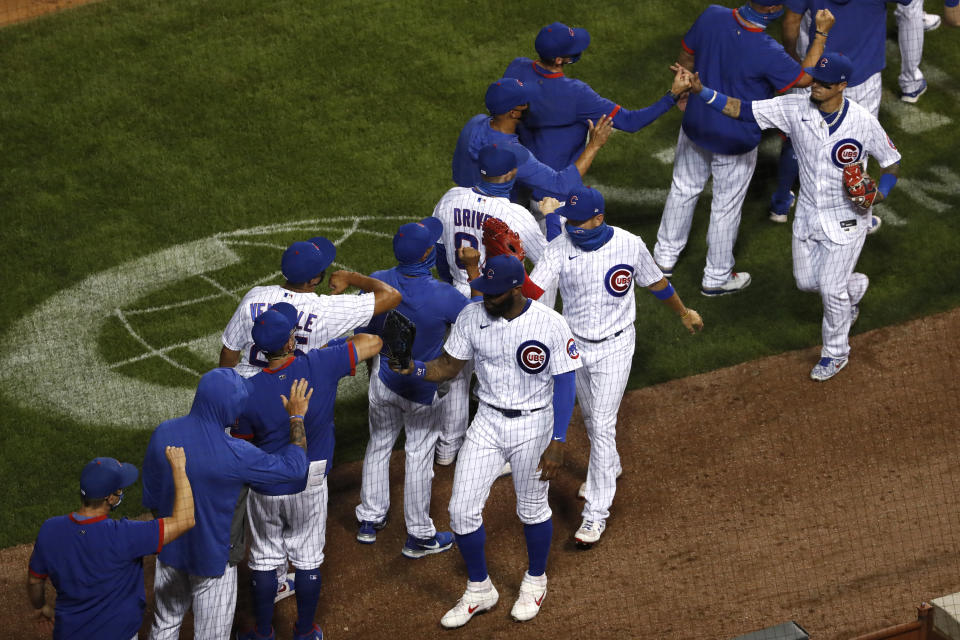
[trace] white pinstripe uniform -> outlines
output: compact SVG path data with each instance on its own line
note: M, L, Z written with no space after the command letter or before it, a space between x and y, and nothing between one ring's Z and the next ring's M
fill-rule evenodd
M456 251L463 246L469 246L479 250L481 265L485 260L486 255L482 239L483 221L488 217L494 217L503 221L520 236L527 256L534 264L538 263L547 244L546 237L531 213L521 205L512 203L506 198L483 195L473 189L457 186L447 191L435 207L432 215L443 222L444 231L439 241L445 247L448 265L454 286L467 297L471 296L466 270L458 262ZM453 458L462 443L469 416L469 386L473 368L469 362L455 378L449 382L449 389L441 402L441 432L438 450L440 457ZM552 308L555 302L556 287L541 296L542 303Z
M901 65L898 81L899 87L904 94L918 91L924 83L924 77L919 68L922 58L924 38L924 9L923 0L912 0L908 5L897 4L894 13L898 28L898 40L901 56Z
M576 339L584 366L576 372L577 394L591 446L585 493L584 519L599 521L606 519L615 494L617 477L622 469L615 442L617 414L629 375L634 352L636 308L634 290L635 280L645 287L660 281L663 275L640 237L613 226L614 233L611 240L595 251L584 251L573 244L567 236L558 237L548 246L543 259L529 277L540 287L557 283L564 301L563 313Z
M482 525L482 512L491 487L504 463L508 460L512 466L514 487L517 497L517 515L523 524L538 524L550 518L552 513L547 500L549 483L539 479L538 464L553 434L552 377L582 367L575 341L563 316L531 299L526 309L512 320L491 317L480 302L470 304L461 312L445 345L445 351L455 359L474 361L478 381L477 394L482 402L469 428L458 459L450 504L451 527L458 536L476 531ZM522 412L517 417L507 417L501 410Z
M241 359L235 370L244 377L252 377L268 364L254 344L251 335L254 319L275 303L286 302L296 307L300 315L296 332L298 351L303 352L324 346L329 340L342 336L357 327L368 323L373 315L375 300L374 294L327 296L309 292L296 292L288 290L279 285L255 286L242 299L222 335L222 342L228 349L241 352Z
M227 564L223 576L211 577L192 575L169 566L157 559L154 583L155 619L149 637L153 640L175 640L180 637L180 625L187 612L192 609L194 613L194 639L227 639L230 634L236 606L237 584L237 566Z
M867 276L853 271L862 248L870 222L870 211L859 208L850 201L844 189L842 175L844 165L857 162L865 162L869 154L885 168L899 161L902 157L875 117L860 105L850 100L845 100L832 134L817 107L804 96L790 95L752 103L753 112L760 128L779 128L793 139L800 170L800 192L793 228L793 269L798 289L820 293L824 308L822 327L822 357L846 358L850 350L848 336L852 318L851 308L863 298L869 283Z

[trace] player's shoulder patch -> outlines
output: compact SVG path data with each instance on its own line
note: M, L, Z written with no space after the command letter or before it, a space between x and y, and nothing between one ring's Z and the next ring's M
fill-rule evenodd
M615 297L623 297L630 291L633 280L634 272L634 266L626 264L617 264L610 268L607 272L604 278L604 285L608 293Z
M550 350L546 345L537 340L527 340L519 345L516 352L516 359L519 366L525 373L532 374L537 374L546 369L549 363L550 355Z
M832 161L838 168L842 169L847 165L858 162L863 158L863 144L859 141L853 138L845 138L838 141L832 148L830 156Z
M890 148L894 150L898 150L898 149L888 134L886 138L887 143Z
M574 360L579 358L579 353L574 339L570 338L567 342L566 349L569 357Z

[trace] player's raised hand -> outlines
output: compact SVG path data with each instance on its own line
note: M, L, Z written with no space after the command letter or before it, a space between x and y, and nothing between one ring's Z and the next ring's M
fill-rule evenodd
M313 388L309 388L308 380L304 378L293 380L289 399L285 396L281 394L281 399L284 407L287 411L289 415L305 415L308 409L309 402L313 392Z
M557 477L563 465L564 457L564 442L557 440L552 440L542 455L537 470L541 472L540 481L548 481Z
M694 72L696 73L691 74L690 81L690 91L693 93L699 93L703 89L703 85L701 81L699 76L699 72Z
M816 30L824 33L828 33L835 23L835 17L829 9L819 9L815 16Z
M560 201L552 197L547 196L538 202L538 206L542 214L546 215L554 213L561 205Z
M478 250L469 246L462 246L457 251L457 258L466 266L479 266L480 254Z
M682 323L689 333L694 334L699 331L703 331L704 324L702 319L698 312L691 308L687 308L686 313L681 318Z
M588 132L589 140L588 145L598 148L604 146L613 130L613 119L605 114L594 124L593 120L588 120Z
M333 295L343 293L350 285L350 276L352 272L343 270L338 270L331 275L329 279L329 286Z
M185 452L183 447L167 446L165 449L165 455L172 470L177 471L175 470L185 469L186 465L186 461Z
M678 98L683 94L690 90L692 82L692 73L684 67L678 63L675 63L669 67L675 74L672 86L670 90L674 97Z

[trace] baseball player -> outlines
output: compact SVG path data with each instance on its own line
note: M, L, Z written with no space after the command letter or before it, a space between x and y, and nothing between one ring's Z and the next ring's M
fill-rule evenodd
M584 150L588 128L587 120L598 121L604 114L612 117L612 126L622 131L635 132L649 125L675 105L676 101L687 88L676 81L669 91L653 105L639 110L629 110L610 100L602 97L585 82L564 76L564 67L577 62L590 43L590 35L586 29L569 27L562 23L556 22L541 28L533 44L539 58L516 57L507 67L504 76L520 79L525 85L537 86L539 90L531 98L528 115L519 131L520 141L540 161L558 171L574 162ZM547 238L551 239L560 232L560 223L556 222ZM533 199L538 201L548 194L533 191Z
M697 200L709 177L713 174L713 194L707 240L708 250L701 292L708 297L738 292L750 284L750 273L734 271L734 247L747 188L754 170L761 133L756 124L729 121L707 108L699 101L692 101L685 108L675 156L672 184L664 210L653 255L662 272L669 278L687 241ZM812 80L781 45L765 33L766 27L783 13L782 5L774 0L750 0L733 11L713 4L703 11L682 40L679 65L699 72L705 81L726 91L754 99L768 98L776 91L783 92L795 86L808 86ZM809 66L817 60L834 20L827 10L816 15L818 33L804 62Z
M452 173L454 182L461 187L471 188L481 180L478 163L478 153L483 147L493 144L509 149L517 156L518 170L516 179L520 185L559 197L582 185L582 177L588 170L600 149L606 142L612 130L612 119L604 115L594 125L593 121L586 122L590 140L574 163L558 171L540 161L518 141L517 129L537 91L536 86L513 78L501 78L490 85L485 95L485 103L490 115L478 114L468 121L459 135L453 156Z
M251 332L254 343L269 365L250 379L250 396L234 430L234 436L246 438L265 452L275 454L288 447L289 415L281 398L293 379L305 381L312 388L309 410L300 415L305 427L309 468L306 478L270 483L261 483L250 490L247 509L251 535L249 563L256 628L239 639L274 638L272 626L277 567L286 570L288 559L295 569L295 592L298 613L293 632L294 640L322 640L322 631L313 623L322 585L319 566L323 563L328 495L326 477L332 465L334 446L333 411L338 382L342 377L355 374L356 363L377 354L383 342L375 335L362 335L296 356L298 311L291 304L280 302L258 317Z
M574 371L581 366L577 345L563 316L520 293L526 276L522 263L511 255L496 255L487 260L480 277L470 282L472 288L483 294L483 301L469 304L460 314L440 356L426 364L419 360L403 372L435 383L453 378L467 362L473 359L478 380L477 391L480 404L458 457L450 506L451 524L468 572L467 588L460 601L441 618L442 627L453 628L466 624L476 613L490 610L500 598L488 575L485 554L485 531L481 515L491 487L505 461L511 462L518 515L524 527L529 563L511 614L517 622L536 617L547 591L546 563L552 536L552 514L547 500L549 482L562 464L565 437L575 398Z
M430 510L434 452L440 430L443 405L452 399L450 392L439 400L437 384L400 375L390 369L386 352L380 356L377 374L371 376L369 391L369 426L370 436L364 457L360 501L355 513L359 524L357 541L367 544L375 543L377 531L385 525L390 503L389 463L393 447L402 428L405 434L404 516L408 536L402 551L405 557L418 558L448 550L453 544L453 533L437 530L429 514ZM443 222L435 216L417 222L402 225L394 236L393 249L398 265L390 269L373 273L371 277L385 281L402 293L403 301L396 309L416 325L416 330L412 348L412 357L419 360L431 360L440 354L447 331L470 300L454 287L433 278L430 272L438 259L435 244L445 231ZM382 334L386 316L376 316L368 327L362 327L356 331ZM479 253L473 249L470 260L463 266L478 277ZM462 420L466 420L466 388L457 401L465 406ZM459 261L463 264L461 248Z
M469 276L463 263L458 256L458 250L464 246L479 250L481 263L486 260L486 252L482 239L484 221L491 217L500 219L519 235L526 254L534 264L538 263L547 245L547 240L531 213L521 205L510 202L509 195L514 186L518 169L516 156L505 148L487 144L477 153L480 179L471 187L456 186L447 191L434 208L433 216L442 222L443 230L437 245L437 267L441 277L451 283L465 296L470 296ZM454 461L468 424L469 399L469 386L473 368L468 362L462 370L449 384L449 389L441 405L441 432L437 445L437 464L448 465ZM546 290L540 301L551 309L555 305L556 287Z
M641 238L626 231L606 224L604 198L598 190L586 188L567 195L564 207L552 199L544 200L543 212L554 211L566 218L567 233L549 244L543 258L530 275L530 280L541 289L558 283L564 300L563 315L572 330L583 366L576 371L577 394L590 444L589 464L586 482L580 491L586 501L581 524L574 537L580 547L589 548L599 540L604 531L622 466L615 442L617 413L628 378L634 353L636 308L633 289L635 280L646 287L680 317L682 324L692 333L703 329L703 321L695 310L685 307L678 294L657 267Z
M66 516L58 516L45 521L38 534L30 560L27 587L28 597L40 620L54 619L53 634L54 639L106 638L124 640L137 639L146 604L144 585L142 557L156 553L195 525L193 495L187 474L183 448L166 446L165 457L171 469L174 488L174 508L170 517L145 522L112 519L108 516L122 501L125 489L136 481L139 472L134 465L106 457L96 458L84 467L80 480L81 508ZM44 589L48 576L57 592L56 609L46 603Z
M283 285L254 286L242 299L223 333L219 366L224 367L235 367L242 376L251 377L267 364L252 342L251 332L255 319L273 304L283 301L295 306L299 313L297 340L301 353L323 346L331 340L369 322L373 315L383 313L397 306L401 295L387 284L355 272L337 271L330 275L330 287L334 295L317 295L316 290L336 256L336 247L324 237L316 237L307 242L295 242L286 249L281 259L281 268L285 281ZM366 293L358 296L336 296L352 286Z
M793 229L793 272L799 289L820 293L824 308L821 358L811 371L811 378L817 381L828 380L847 365L850 351L848 336L850 328L859 315L859 305L869 285L868 276L853 271L865 240L872 204L884 200L896 183L901 155L876 119L866 108L844 97L847 79L856 76L853 63L843 54L828 51L807 72L815 78L810 97L793 95L758 101L742 101L703 86L695 77L693 89L708 107L727 116L757 123L762 128L778 128L793 138L800 168L800 191ZM869 154L884 170L877 184L873 184L861 169Z
M164 546L157 558L155 580L155 614L150 636L151 640L171 640L178 637L184 614L193 608L195 637L212 640L227 639L230 633L236 601L236 566L229 564L231 519L237 499L244 485L268 486L278 482L302 481L308 470L302 417L307 408L306 386L291 388L289 403L284 399L290 414L290 444L274 455L228 435L224 428L233 425L247 401L249 384L233 369L219 368L208 372L201 377L189 415L163 422L154 431L148 444L143 467L143 505L161 517L172 516L174 501L172 475L164 462L166 446L182 446L187 456L187 470L193 488L196 513L196 526L180 538Z

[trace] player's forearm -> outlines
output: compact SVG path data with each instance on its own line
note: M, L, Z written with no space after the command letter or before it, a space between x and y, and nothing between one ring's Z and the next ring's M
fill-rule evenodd
M704 100L705 104L711 108L731 118L749 121L755 121L752 114L752 110L748 109L741 113L742 109L742 103L740 99L727 96L708 87L704 86L698 93L699 97Z
M27 595L33 609L40 609L44 607L45 603L45 579L37 578L31 574L28 574L27 587Z
M800 63L801 61L797 53L797 46L802 18L802 14L798 14L786 8L782 24L782 29L783 45L787 53Z
M365 292L373 293L375 297L375 302L374 315L378 315L386 312L398 306L403 299L399 291L390 285L380 280L354 272L348 272L346 276L346 281L349 285L357 288Z
M162 544L166 544L176 539L195 525L195 514L194 501L191 484L184 468L173 468L174 499L172 515L163 519L163 537Z
M368 360L380 352L383 345L383 341L381 337L373 334L362 333L354 336L350 339L356 350L356 354L357 360Z
M232 350L223 345L220 354L218 367L234 368L240 361L241 352Z
M426 363L415 361L413 375L431 382L442 382L454 378L462 369L466 362L454 358L444 351L438 358ZM417 369L423 367L418 371Z
M825 32L817 30L801 63L804 68L815 66L822 55L828 38ZM803 77L793 86L800 87L804 87L809 86L812 82L812 77L804 72Z
M635 132L647 126L655 121L662 115L670 110L676 103L679 94L673 95L672 90L651 106L636 110L619 110L614 119L614 127L626 132Z
M594 144L594 140L590 140L585 147L584 150L577 159L574 164L581 177L585 175L591 166L599 151L603 144Z
M289 443L294 445L306 451L307 447L305 434L304 415L291 415L289 424L290 428L290 436Z

